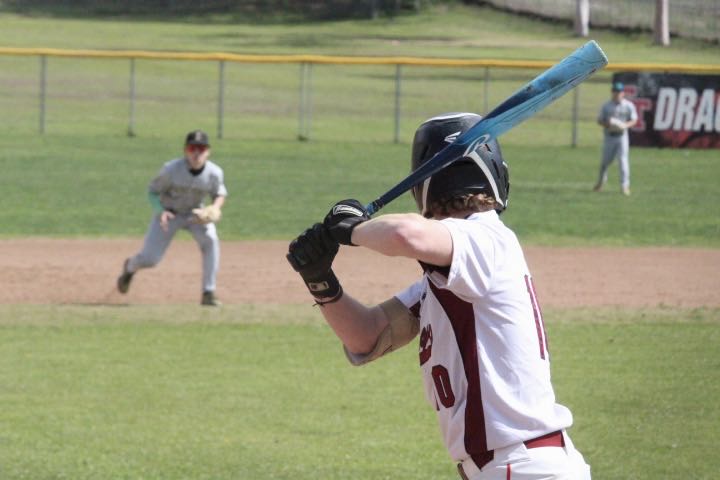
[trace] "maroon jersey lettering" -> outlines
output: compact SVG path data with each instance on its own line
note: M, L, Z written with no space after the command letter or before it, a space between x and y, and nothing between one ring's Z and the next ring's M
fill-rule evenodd
M420 334L420 346L419 357L421 366L427 362L430 358L432 353L432 329L431 325L426 325L422 330Z

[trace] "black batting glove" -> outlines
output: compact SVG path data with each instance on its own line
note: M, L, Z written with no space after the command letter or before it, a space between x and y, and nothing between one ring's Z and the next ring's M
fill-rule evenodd
M311 294L315 297L318 304L330 303L338 300L342 295L342 289L331 267L339 248L337 241L332 238L324 224L317 223L312 227L306 230L290 243L286 257L293 269L299 273Z
M351 241L352 231L358 225L370 219L370 215L362 204L358 201L354 199L348 199L336 203L327 214L323 222L332 237L339 243L345 245L354 245Z

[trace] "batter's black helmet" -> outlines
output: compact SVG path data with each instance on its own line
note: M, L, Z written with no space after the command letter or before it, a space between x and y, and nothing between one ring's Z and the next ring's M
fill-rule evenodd
M467 156L449 165L413 188L412 192L419 209L423 215L427 215L429 206L432 202L469 193L484 193L496 200L498 213L502 212L507 206L509 191L509 174L507 165L503 159L498 141L494 140L485 144L481 144ZM448 113L428 119L416 130L413 143L411 170L415 171L438 152L451 143L459 136L481 120L482 116L471 113Z

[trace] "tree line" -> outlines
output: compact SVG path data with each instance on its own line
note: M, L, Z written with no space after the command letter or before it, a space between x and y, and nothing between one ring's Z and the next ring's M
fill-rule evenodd
M242 0L125 0L121 2L114 0L0 0L0 6L2 10L20 13L43 13L55 15L90 16L118 15L131 16L180 16L226 14L239 18L243 16L247 18L293 18L322 19L375 18L412 13L420 10L429 0Z

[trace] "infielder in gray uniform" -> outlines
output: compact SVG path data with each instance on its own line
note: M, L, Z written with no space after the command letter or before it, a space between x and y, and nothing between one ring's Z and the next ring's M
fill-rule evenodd
M154 267L162 258L176 232L182 228L187 230L192 234L202 253L203 274L202 283L203 291L201 305L219 306L220 304L215 293L220 251L218 237L215 224L221 217L221 212L227 193L223 178L223 170L216 164L208 160L210 153L210 146L207 134L199 129L187 134L185 143L184 156L165 163L159 173L150 183L148 195L154 214L146 234L142 250L125 261L122 272L117 281L117 289L123 294L127 292L134 274L140 269ZM204 207L203 202L208 195L213 202L209 205Z
M615 82L612 86L612 99L603 105L596 121L604 128L604 137L602 157L598 180L593 190L600 192L607 180L607 168L617 156L619 166L621 190L624 195L630 195L629 137L628 129L633 127L637 122L637 112L633 103L624 98L624 86L622 82Z

